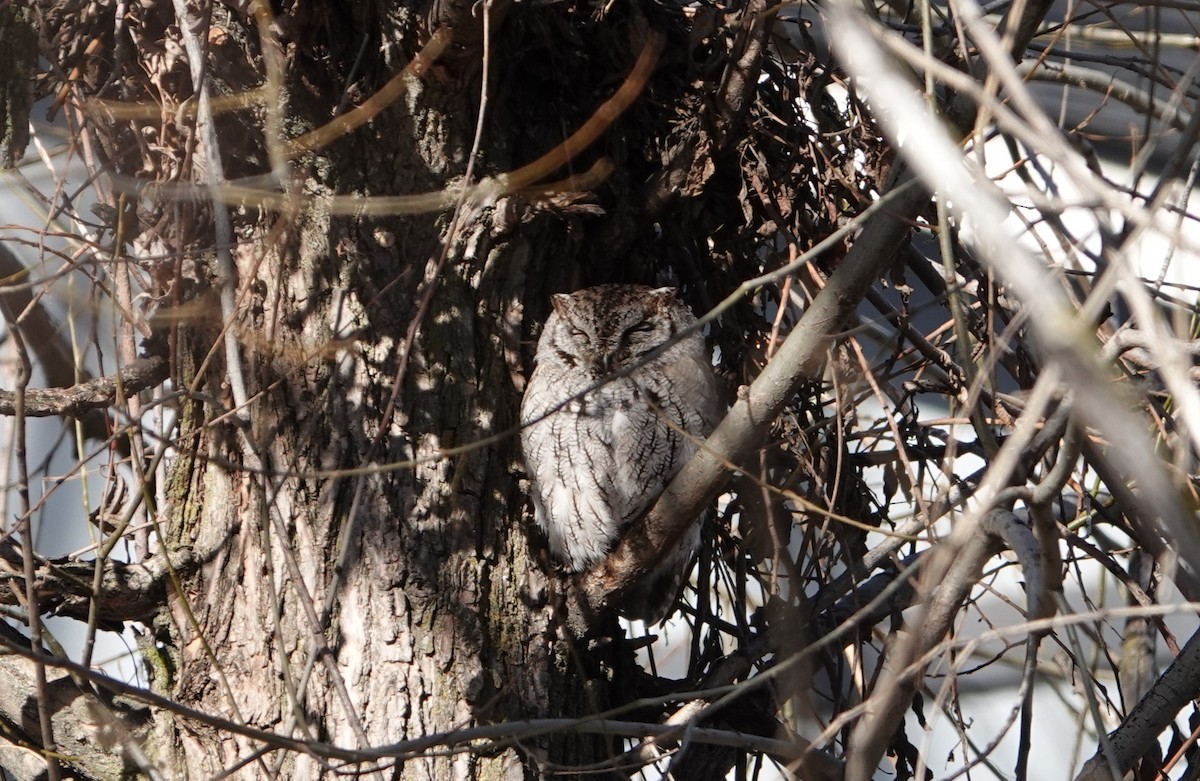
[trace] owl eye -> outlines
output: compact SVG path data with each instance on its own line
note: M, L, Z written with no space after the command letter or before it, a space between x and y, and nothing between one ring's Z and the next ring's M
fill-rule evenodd
M570 328L570 335L574 338L583 339L587 339L587 334L583 330L576 328Z
M656 326L648 320L640 323L639 324L628 329L627 333L645 333L653 331Z

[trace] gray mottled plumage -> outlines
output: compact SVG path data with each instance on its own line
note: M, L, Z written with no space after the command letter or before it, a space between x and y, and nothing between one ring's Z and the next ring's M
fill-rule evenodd
M553 555L572 571L581 571L607 555L626 526L644 513L695 450L695 440L708 436L720 416L713 370L700 333L689 334L657 357L622 377L615 377L696 321L690 310L676 299L674 289L626 285L605 285L553 296L553 311L546 321L536 352L536 363L521 405L522 445L538 522L548 536ZM627 616L656 622L669 610L700 541L697 522L675 551L664 553L662 564L645 579L624 607ZM610 378L596 389L555 408L606 378Z

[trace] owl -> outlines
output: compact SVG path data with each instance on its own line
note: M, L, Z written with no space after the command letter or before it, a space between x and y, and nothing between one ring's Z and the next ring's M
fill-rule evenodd
M628 524L645 512L713 428L721 415L715 379L702 336L697 331L673 340L696 320L688 308L677 300L675 289L628 285L604 285L552 296L553 311L545 322L535 355L536 366L527 385L520 410L522 450L531 484L536 520L547 536L553 556L575 573L606 557ZM624 615L653 623L663 618L672 605L700 542L700 524L697 520L678 546L635 588L623 609ZM663 354L647 359L654 350L669 344Z

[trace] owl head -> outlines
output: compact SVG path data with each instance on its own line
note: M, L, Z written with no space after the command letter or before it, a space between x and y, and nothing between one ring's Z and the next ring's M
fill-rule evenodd
M677 300L675 289L670 287L654 288L635 285L602 285L552 297L553 312L546 321L538 352L539 356L545 356L547 346L561 362L597 378L630 366L669 341L680 331L693 324L696 320L688 308ZM684 349L695 349L697 344L703 344L699 333L690 335L679 344ZM660 360L669 360L672 350L668 350Z

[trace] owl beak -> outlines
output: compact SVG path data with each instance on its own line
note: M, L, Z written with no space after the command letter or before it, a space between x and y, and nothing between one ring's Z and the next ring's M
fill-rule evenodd
M600 357L600 367L604 375L611 373L612 359L612 353L606 350L601 352Z

